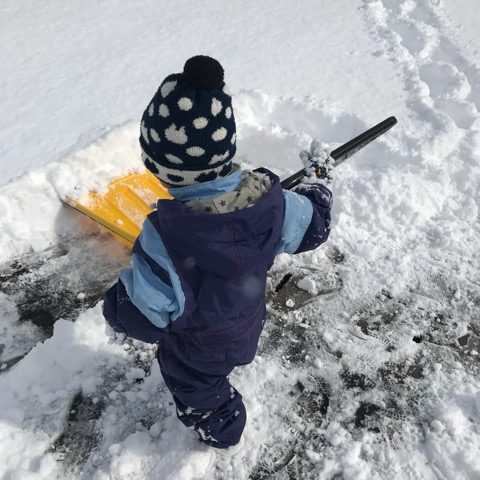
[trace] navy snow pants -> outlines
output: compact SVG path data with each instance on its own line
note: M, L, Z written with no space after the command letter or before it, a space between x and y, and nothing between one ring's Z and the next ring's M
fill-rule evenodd
M237 344L228 344L215 351L208 348L194 349L181 349L175 340L176 335L167 334L150 323L138 310L129 299L122 282L118 282L106 293L103 311L106 320L114 330L145 342L158 344L157 358L166 384L173 396L177 409L178 418L188 427L193 427L198 434L202 442L217 448L226 448L239 442L246 422L246 413L241 396L229 383L227 377L235 366L248 363L253 360L263 321L257 321L255 330L250 334L239 338Z
M166 341L160 341L157 356L165 382L172 394L176 405L178 418L186 427L192 427L198 434L201 441L213 447L220 448L226 448L237 444L241 437L246 421L246 411L240 394L235 388L231 386L227 378L235 366L221 361L217 362L211 359L205 362L183 358L169 346Z

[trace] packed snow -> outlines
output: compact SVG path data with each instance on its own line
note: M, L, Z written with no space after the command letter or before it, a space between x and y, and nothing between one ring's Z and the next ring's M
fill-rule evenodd
M480 16L474 0L386 0L198 2L83 2L81 6L58 1L22 4L7 0L0 7L1 28L0 77L4 94L0 103L0 160L3 171L0 189L0 414L0 478L11 479L282 479L286 478L359 479L480 479L480 214L480 47L476 30ZM268 280L268 320L255 362L233 371L230 380L244 396L248 417L243 443L237 448L221 452L199 444L195 433L178 423L170 394L163 383L153 348L138 341L111 342L101 312L101 296L129 260L129 252L99 227L61 203L68 196L84 197L90 189L103 191L112 179L142 168L138 143L140 113L164 76L181 69L186 58L201 52L221 60L233 95L238 141L237 161L246 167L264 166L284 177L302 167L297 155L315 137L334 148L386 117L396 115L399 125L335 169L333 227L329 241L315 252L278 256Z

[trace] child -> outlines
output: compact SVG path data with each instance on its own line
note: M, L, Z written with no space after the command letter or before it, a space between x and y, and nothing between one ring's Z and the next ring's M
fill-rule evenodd
M140 340L158 345L157 355L163 377L174 398L178 417L187 427L193 427L202 442L217 448L227 448L238 443L247 420L241 394L230 384L227 377L236 366L248 364L254 359L260 335L266 319L265 290L267 273L277 255L282 252L297 253L314 249L326 240L329 234L331 192L321 184L298 188L296 193L282 190L278 177L268 170L243 171L232 160L236 150L236 129L230 94L223 80L223 69L219 62L207 56L195 56L186 62L183 73L172 74L164 80L142 117L140 142L144 164L169 190L175 200L159 200L155 211L145 220L142 231L133 248L132 268L123 270L118 281L104 296L104 317L114 330Z

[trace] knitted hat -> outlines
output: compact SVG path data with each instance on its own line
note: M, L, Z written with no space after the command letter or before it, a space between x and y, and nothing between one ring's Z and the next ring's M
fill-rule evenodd
M171 74L165 78L142 116L140 142L142 150L142 159L148 169L163 182L173 186L183 186L212 180L229 174L232 167L232 158L236 151L236 129L230 93L223 80L224 73L221 64L215 59L205 56L196 56L187 60L182 73Z

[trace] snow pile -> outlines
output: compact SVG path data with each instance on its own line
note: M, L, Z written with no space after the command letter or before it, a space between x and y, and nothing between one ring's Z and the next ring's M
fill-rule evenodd
M138 143L138 125L127 124L82 150L66 158L61 162L51 163L46 167L33 170L16 180L2 187L0 191L0 207L2 211L0 222L0 261L4 261L13 256L30 251L42 251L50 245L57 243L83 229L88 228L89 222L84 222L80 216L74 215L59 201L70 196L77 199L84 199L90 190L104 191L112 180L142 168ZM89 233L95 228L90 225Z
M126 354L118 345L108 345L104 332L99 307L85 313L74 323L58 320L55 325L54 335L44 343L33 348L20 364L3 375L1 379L2 387L0 397L2 408L2 434L0 442L4 456L0 472L1 478L53 478L57 467L54 458L44 454L50 449L51 439L60 434L63 427L64 416L73 395L81 389L86 393L93 392L103 381L103 377L110 364L125 362Z
M60 199L74 198L80 201L85 200L89 191L95 191L101 193L106 191L111 181L134 172L143 170L144 168L140 159L140 148L138 140L139 128L137 124L129 123L111 132L104 138L83 149L55 165L49 166L50 172L49 178L55 189Z

